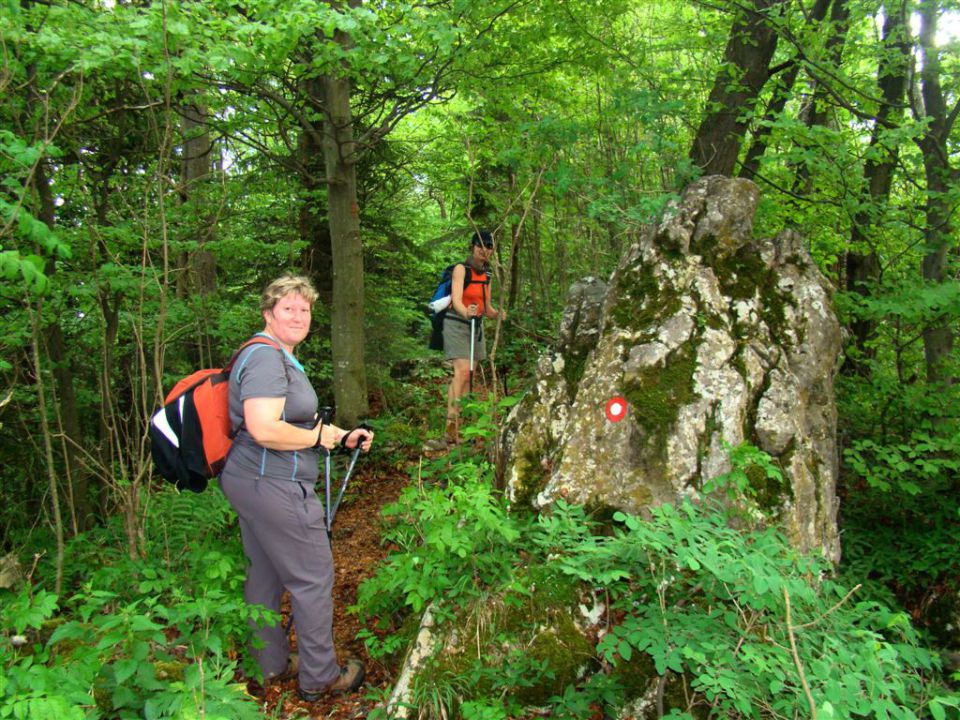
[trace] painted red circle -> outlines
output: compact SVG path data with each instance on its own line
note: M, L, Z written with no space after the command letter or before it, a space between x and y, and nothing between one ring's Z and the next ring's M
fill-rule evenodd
M607 402L605 411L607 419L612 422L618 422L626 417L628 405L626 400L621 396L615 396Z

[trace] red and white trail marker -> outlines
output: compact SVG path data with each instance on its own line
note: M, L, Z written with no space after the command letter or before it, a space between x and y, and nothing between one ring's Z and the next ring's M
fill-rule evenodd
M607 401L605 412L607 419L611 422L618 422L622 420L626 417L628 406L628 402L621 396L616 396Z

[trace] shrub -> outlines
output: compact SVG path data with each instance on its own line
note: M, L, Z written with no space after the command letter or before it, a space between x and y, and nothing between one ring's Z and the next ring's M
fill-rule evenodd
M731 718L828 717L942 717L958 701L930 681L938 675L937 655L923 647L907 616L861 596L859 587L847 588L832 577L832 567L823 560L799 554L776 529L739 530L728 513L744 511L742 505L705 501L653 508L647 520L617 512L605 527L587 518L582 508L559 502L532 522L504 514L502 498L489 489L489 467L461 465L447 485L409 490L386 515L396 523L388 536L396 548L376 575L362 587L357 610L379 619L400 604L415 612L431 602L434 615L476 641L478 652L470 663L437 657L416 688L426 718L459 712L462 717L483 716L494 705L517 711L538 681L537 674L554 671L528 654L525 662L514 662L509 648L524 647L518 628L539 626L533 615L518 623L516 613L496 611L514 598L515 606L545 607L536 587L543 579L568 577L573 587L566 604L602 607L594 621L596 668L547 701L554 717L584 717L602 708L623 710L635 702L655 702L661 714L682 717L713 715ZM734 492L747 463L773 468L756 450L734 453L734 471L716 485ZM368 636L374 654L390 645L391 637ZM479 605L488 608L480 621L471 621Z

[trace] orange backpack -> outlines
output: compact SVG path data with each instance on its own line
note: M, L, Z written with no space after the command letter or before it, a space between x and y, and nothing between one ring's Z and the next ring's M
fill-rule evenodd
M201 369L180 380L167 395L163 406L150 419L151 453L157 473L179 488L201 493L206 487L209 478L217 476L222 471L228 452L239 429L232 430L229 414L229 377L236 359L245 348L257 344L269 345L280 351L280 345L265 336L257 336L244 343L223 368Z

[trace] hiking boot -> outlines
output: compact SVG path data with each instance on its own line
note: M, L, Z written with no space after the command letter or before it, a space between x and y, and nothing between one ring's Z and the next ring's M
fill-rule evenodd
M299 658L297 653L291 653L288 660L287 667L282 671L273 675L264 676L264 684L280 683L296 677L299 669Z
M349 659L346 664L340 667L340 675L336 680L324 689L315 690L297 689L298 697L307 702L316 702L328 694L336 695L357 690L362 685L365 675L365 666L359 659Z

